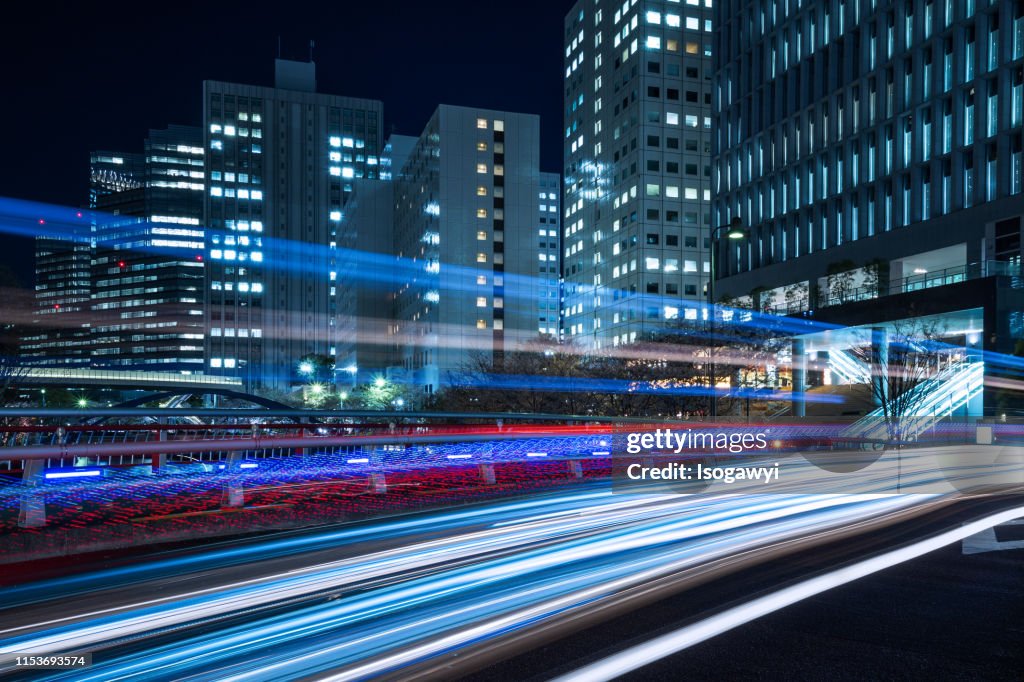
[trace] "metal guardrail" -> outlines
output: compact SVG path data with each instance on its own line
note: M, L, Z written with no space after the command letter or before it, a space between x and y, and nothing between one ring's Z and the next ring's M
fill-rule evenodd
M925 273L912 274L899 279L891 280L887 287L857 287L836 295L819 296L816 304L816 308L827 308L849 303L912 292L972 280L995 276L1023 276L1024 272L1019 264L1002 261L987 260ZM785 315L804 312L810 309L810 302L806 297L801 299L772 306L764 306L764 312Z
M57 368L31 367L18 376L19 381L48 380L86 380L102 382L133 383L131 384L162 386L177 384L189 386L212 386L226 388L240 388L243 380L234 377L198 374L180 374L164 372L100 370L73 368Z

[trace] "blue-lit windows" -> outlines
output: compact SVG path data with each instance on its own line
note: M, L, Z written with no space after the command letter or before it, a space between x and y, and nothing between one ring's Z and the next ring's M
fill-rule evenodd
M993 14L989 17L988 50L988 71L994 71L999 65L999 35L998 14Z
M930 107L923 110L921 115L922 133L922 160L926 162L931 159L931 150L933 139L933 127L932 110Z
M930 175L926 174L922 180L921 189L921 221L928 221L931 217L931 180Z
M211 148L214 150L223 150L223 142L220 140L214 140L212 141L211 142Z
M947 37L943 42L943 92L949 92L952 86L953 76L953 44L952 39Z
M971 88L965 93L964 106L964 130L963 143L965 146L973 144L974 140L975 112L975 89Z
M974 156L973 151L970 150L964 153L963 168L963 208L968 208L972 206L974 202L975 181Z
M923 96L925 101L931 98L932 92L932 80L934 76L933 72L932 53L931 48L926 49L924 54L923 77Z
M1010 174L1010 194L1020 194L1024 185L1024 141L1022 141L1022 135L1018 132L1013 138L1011 153Z
M995 199L997 195L998 176L997 171L997 161L996 148L995 144L989 144L987 150L987 155L985 167L985 194L987 202Z
M966 29L965 37L963 81L967 82L974 79L975 71L976 47L975 34L975 28L972 26Z
M942 137L943 141L942 148L943 154L947 154L951 152L952 148L953 130L952 101L947 97L943 102Z
M661 50L661 38L657 36L648 36L646 39L646 45L647 49L656 50Z
M987 136L992 137L997 133L998 127L998 98L997 83L994 79L988 82L988 89L986 118Z
M950 213L952 205L952 165L950 159L944 159L942 163L942 213L946 214Z
M222 126L219 124L214 123L210 125L210 132L214 134L223 132L222 131Z
M329 145L332 147L341 147L341 138L338 136L331 136L329 139Z
M894 133L892 125L886 125L885 128L884 166L884 175L891 175L893 168L894 144Z
M1013 59L1015 60L1024 57L1024 10L1018 2L1017 16L1013 19Z
M1024 117L1024 68L1018 67L1014 72L1012 79L1011 96L1011 126L1014 127L1020 126Z
M903 147L902 166L907 167L912 163L912 135L913 129L911 116L904 117L902 127Z

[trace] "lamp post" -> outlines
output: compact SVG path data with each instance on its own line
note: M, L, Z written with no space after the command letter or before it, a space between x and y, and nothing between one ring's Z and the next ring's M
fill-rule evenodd
M710 269L707 290L708 318L709 386L709 412L711 417L717 417L717 405L714 348L714 335L715 313L714 284L717 272L717 247L716 240L720 232L726 231L728 239L735 241L746 239L749 235L749 230L743 227L741 219L736 215L729 223L712 229L710 236Z

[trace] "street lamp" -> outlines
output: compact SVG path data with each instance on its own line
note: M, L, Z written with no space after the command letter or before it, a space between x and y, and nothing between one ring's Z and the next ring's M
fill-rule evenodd
M299 363L298 369L299 373L308 376L312 374L314 370L313 364L309 361L303 361Z
M714 285L717 273L717 250L716 240L721 232L725 231L727 238L732 241L744 240L749 237L749 230L743 227L743 223L739 216L735 216L728 225L723 225L711 230L710 237L710 268L707 289L708 319L709 383L709 411L711 417L717 417L717 402L714 351L714 334L715 310Z
M379 376L374 379L374 386L379 389L385 387L387 382L385 378Z

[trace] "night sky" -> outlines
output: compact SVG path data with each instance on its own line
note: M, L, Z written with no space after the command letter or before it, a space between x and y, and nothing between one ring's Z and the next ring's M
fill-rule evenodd
M503 2L290 2L262 7L257 3L205 2L120 3L114 2L29 2L5 14L0 50L4 76L0 89L0 196L81 206L87 199L88 153L95 148L139 152L147 130L173 123L201 125L201 82L205 79L271 85L279 35L284 58L307 59L312 39L320 92L383 100L386 130L417 136L438 103L468 105L540 114L542 129L542 170L557 172L561 166L561 107L562 21L574 0L518 0ZM12 266L26 287L32 284L32 242L1 235L0 262Z

